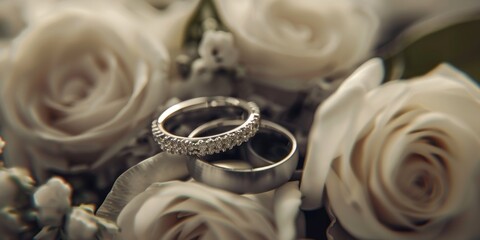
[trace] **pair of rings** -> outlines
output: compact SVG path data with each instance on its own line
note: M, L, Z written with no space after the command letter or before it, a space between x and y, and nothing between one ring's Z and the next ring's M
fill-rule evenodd
M296 140L288 130L277 124L266 120L261 120L258 106L254 103L230 97L202 97L184 101L172 106L163 112L160 117L152 122L152 131L155 140L160 146L162 150L172 154L188 155L193 158L187 162L188 170L193 178L208 185L237 193L255 193L264 192L275 188L290 180L296 168L298 160L298 153Z

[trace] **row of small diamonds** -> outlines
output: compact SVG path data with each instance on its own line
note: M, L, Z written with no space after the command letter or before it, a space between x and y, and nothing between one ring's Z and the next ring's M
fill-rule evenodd
M209 139L205 139L193 140L181 138L165 134L159 129L157 120L152 122L152 132L155 140L160 146L162 150L172 154L189 155L198 155L200 156L209 155L222 152L232 148L236 145L238 146L252 138L258 130L260 125L260 114L254 111L252 121L248 123L236 131L222 136L213 137Z
M222 136L214 137L210 139L204 140L198 140L195 144L199 146L192 154L201 156L214 154L219 153L240 145L248 140L255 135L259 128L260 124L260 115L254 112L252 121L248 123L236 131Z

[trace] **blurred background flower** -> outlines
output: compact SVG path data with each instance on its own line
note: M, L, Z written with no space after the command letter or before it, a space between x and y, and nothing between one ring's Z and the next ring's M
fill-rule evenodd
M304 89L307 81L316 78L332 77L349 71L364 60L372 53L378 30L378 18L371 10L369 6L360 4L354 1L345 0L337 1L324 1L308 0L292 2L267 0L259 1L229 1L217 0L216 2L219 15L226 26L232 33L240 54L240 61L245 66L248 78L261 83L289 89Z
M83 205L72 207L71 204L72 190L71 186L60 177L54 177L50 179L43 185L36 187L28 171L20 168L4 168L0 166L0 206L0 239L24 240L31 239L43 240L60 239L88 240L93 239L113 239L118 232L118 227L112 222L94 215L94 205Z
M110 160L150 119L159 106L168 99L168 76L169 58L165 47L151 35L150 29L141 26L120 6L112 3L91 5L72 1L59 4L51 9L49 13L30 24L23 34L16 40L7 63L9 69L1 85L2 95L1 113L5 121L5 139L10 142L5 161L11 166L23 166L31 169L39 179L47 179L46 172L50 168L62 172L75 172L98 168Z

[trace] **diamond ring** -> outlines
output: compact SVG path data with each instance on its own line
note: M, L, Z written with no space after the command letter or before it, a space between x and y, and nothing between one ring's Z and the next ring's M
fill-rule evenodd
M163 112L157 119L152 122L152 132L155 140L160 146L163 151L174 154L203 156L223 152L245 142L255 135L259 127L260 121L260 114L258 106L254 103L231 97L220 97L203 97L187 100L174 105ZM241 124L233 128L226 131L208 136L188 137L180 134L182 128L186 124L190 125L194 128L204 123L216 119L243 119Z

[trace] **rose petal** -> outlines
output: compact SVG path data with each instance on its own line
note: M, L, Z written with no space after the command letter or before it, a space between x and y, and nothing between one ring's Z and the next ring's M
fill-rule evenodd
M298 233L296 227L296 220L299 213L299 208L301 204L301 193L298 187L298 182L289 182L279 188L275 192L275 204L274 209L276 224L278 227L278 239L286 240L293 239L300 235L303 235L303 233Z
M145 190L149 186L153 183L185 178L189 175L186 166L187 157L173 155L163 152L145 160L126 171L117 178L112 189L105 199L103 203L97 211L97 215L110 220L115 221L122 208L134 197Z
M336 149L331 146L341 146L346 139L347 134L354 124L360 110L363 106L363 101L368 87L381 83L381 70L379 60L374 60L366 63L361 67L349 78L344 83L346 87L341 87L316 110L314 122L310 131L309 142L301 187L304 198L302 204L302 208L307 209L320 208L323 195L324 184L332 161L342 149ZM365 79L365 84L359 79Z
M454 116L458 119L461 119L466 125L470 126L477 135L480 135L480 125L477 124L480 113L478 110L480 107L480 99L475 97L473 101L468 91L463 86L452 81L449 81L444 78L433 77L423 81L412 82L412 89L426 89L428 90L420 93L414 94L410 100L410 103L423 107L431 111L444 113L450 116Z
M328 240L342 240L355 239L354 237L349 234L348 233L341 225L329 205L330 204L326 204L326 210L328 215L330 219L330 223L326 231L326 235Z
M443 63L439 65L434 69L427 74L429 74L442 76L444 80L445 79L450 81L454 81L464 85L465 89L465 90L470 91L472 97L479 99L480 97L480 89L476 83L469 76L462 72L457 69L451 65L447 63Z
M355 192L350 192L335 173L332 171L327 182L327 190L329 199L332 199L331 206L341 225L352 235L360 239L419 239L430 239L438 234L438 230L436 231L414 232L416 233L394 231L386 227L383 223L378 220L377 216L373 215L371 211L366 211L363 209L371 209L376 207L367 202L368 197L364 195L363 186L359 185L358 182L348 187L351 189L355 189ZM336 199L345 199L340 201L332 201Z

